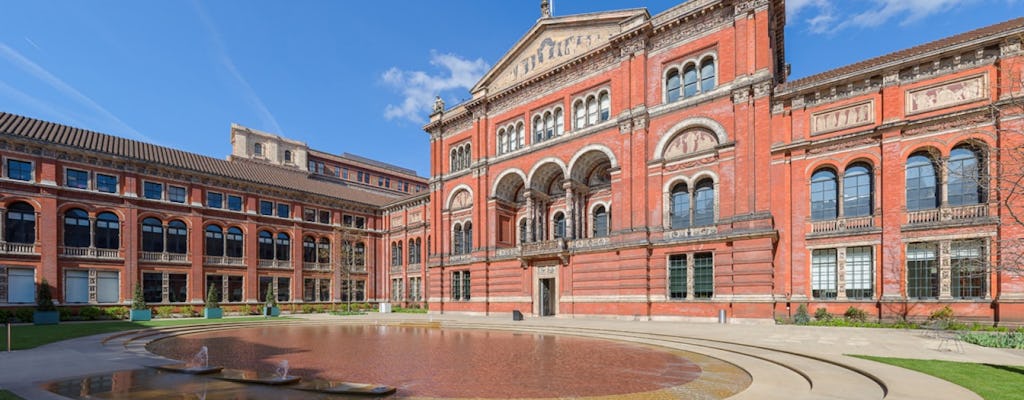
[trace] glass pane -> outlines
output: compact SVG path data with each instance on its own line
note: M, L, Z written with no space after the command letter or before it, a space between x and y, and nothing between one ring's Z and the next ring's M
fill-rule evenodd
M119 272L115 271L99 271L97 274L97 301L100 303L116 303L120 301L120 297L119 292L120 288L119 281Z
M279 302L285 302L290 301L291 297L290 284L290 278L284 277L277 277L277 296Z
M14 268L8 268L8 303L35 303L35 288L34 269Z
M144 300L148 303L159 303L163 302L163 277L162 273L143 273L143 288Z
M684 299L687 297L686 266L686 255L671 255L669 258L669 297L672 299Z
M88 271L80 270L67 270L65 273L65 301L68 303L88 303Z
M219 302L223 299L222 295L223 279L221 275L206 275L206 281L204 287L204 300L209 301L208 295L211 287L213 287L214 292L213 298Z
M168 274L169 281L168 284L168 296L170 302L187 302L187 274Z
M243 299L243 276L228 276L228 302L241 302Z
M873 269L872 248L868 246L854 247L847 248L846 254L845 283L846 297L852 299L868 299L873 297Z
M709 298L713 297L714 290L713 273L713 259L712 254L708 253L694 255L694 266L693 270L694 278L694 298Z
M812 251L811 275L812 281L812 297L819 299L834 299L837 295L837 249L823 249Z

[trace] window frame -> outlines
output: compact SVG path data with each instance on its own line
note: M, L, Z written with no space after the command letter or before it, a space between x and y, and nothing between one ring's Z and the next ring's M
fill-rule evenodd
M225 196L223 193L214 191L207 190L206 195L205 204L207 208L218 209L224 209L225 203ZM217 196L219 197L216 202L217 205L212 205L215 203L211 200L211 196Z
M3 166L4 172L4 177L8 179L26 182L36 182L35 169L35 164L33 161L10 157L5 157ZM28 176L24 178L20 176L12 176L11 171L15 170L23 173L22 168L12 169L12 163L27 164L27 168Z
M165 184L161 182L151 181L147 180L143 180L142 189L142 198L150 200L161 201L165 200L165 189ZM159 198L151 197L151 187L155 187L158 186L160 195Z
M93 181L95 190L99 192L106 193L116 194L120 193L120 180L118 175L100 173L96 172L94 176ZM113 179L113 186L112 190L104 190L106 184L100 182L101 178L109 178Z
M91 173L87 170L69 167L64 167L64 187L72 189L85 190L91 190ZM75 179L76 182L81 182L82 186L74 186L71 184L72 180L72 172L84 174L84 179L81 177Z

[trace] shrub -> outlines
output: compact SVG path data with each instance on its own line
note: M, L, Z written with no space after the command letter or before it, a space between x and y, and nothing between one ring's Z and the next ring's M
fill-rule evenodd
M146 310L147 308L141 285L142 284L138 284L135 289L131 307L132 310Z
M278 305L276 297L277 297L274 289L272 285L268 287L266 295L265 307L270 308L277 307Z
M798 308L795 315L793 317L794 323L801 325L805 325L810 323L810 317L807 310L807 305L801 304Z
M969 333L960 335L960 339L966 342L987 347L1018 349L1024 349L1024 332L1018 331L1006 333Z
M122 319L126 319L129 313L129 309L127 307L119 306L117 307L111 307L104 309L104 311L108 318L117 320Z
M33 316L34 313L32 309L28 308L19 308L14 310L14 317L21 322L29 323L27 322L33 322L34 317Z
M817 308L814 316L816 320L821 321L831 321L833 318L833 314L829 313L827 309L822 307L823 308Z
M82 320L86 318L82 317L73 317L71 308L63 307L56 310L59 312L59 318L61 321Z
M160 306L156 308L156 316L160 318L170 318L174 312L174 308L171 306Z
M844 317L848 320L858 322L867 322L867 314L864 310L851 306L844 312Z
M100 319L100 317L104 315L103 311L97 307L91 306L87 306L79 309L78 315L83 318L89 320L95 320Z
M44 277L38 287L36 302L37 302L37 311L56 311L56 308L52 300L52 295L50 286Z
M953 310L948 306L946 306L941 309L932 312L928 318L928 321L951 321L954 319L954 315Z
M313 313L315 310L314 306L309 304L306 304L302 306L302 312L308 314Z
M219 308L218 294L214 285L211 284L206 295L205 304L205 308L212 309Z

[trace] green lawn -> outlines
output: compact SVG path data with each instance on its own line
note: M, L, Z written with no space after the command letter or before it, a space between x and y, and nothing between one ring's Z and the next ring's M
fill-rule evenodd
M118 321L96 322L63 322L58 325L16 325L12 327L12 349L17 350L28 349L63 340L98 334L157 327L234 323L240 322L265 321L264 317L243 317L239 318L213 319L162 319L140 322ZM0 324L0 351L6 351L7 335L6 326Z
M930 360L907 359L854 355L856 357L910 369L940 378L964 387L976 393L987 400L1004 400L1019 399L1024 390L1024 366L1009 366Z
M10 391L0 389L0 400L22 400L22 398L13 394L14 393L8 392Z

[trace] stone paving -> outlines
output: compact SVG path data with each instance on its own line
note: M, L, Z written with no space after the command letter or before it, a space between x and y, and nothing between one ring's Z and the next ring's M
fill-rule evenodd
M955 343L920 330L724 324L650 321L627 321L606 319L528 318L524 321L512 321L509 315L486 317L439 315L371 313L363 316L296 315L297 319L318 323L376 323L425 322L440 323L442 327L517 330L546 333L569 334L632 341L697 352L729 361L747 370L754 380L751 386L733 398L748 399L842 398L847 399L980 399L977 395L957 385L913 371L846 356L855 354L1024 366L1024 351L986 348L964 343ZM9 390L27 399L62 399L39 388L40 383L63 379L137 368L172 361L141 351L131 351L123 345L103 344L112 334L104 334L55 343L34 349L0 353L0 388Z

